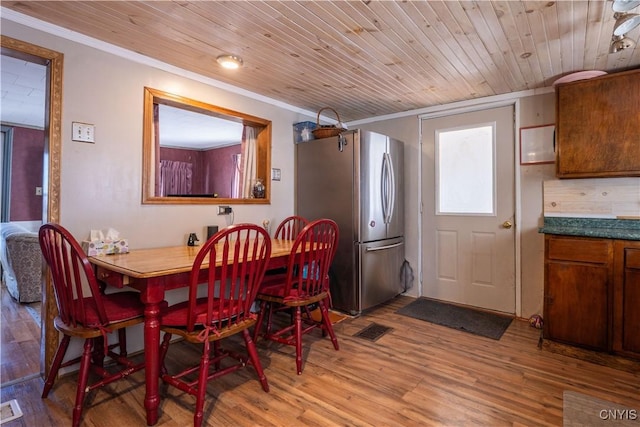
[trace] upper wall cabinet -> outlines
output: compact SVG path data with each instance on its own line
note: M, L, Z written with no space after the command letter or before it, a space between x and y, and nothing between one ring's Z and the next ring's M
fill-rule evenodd
M558 178L613 177L632 176L640 176L640 69L563 84L556 85L556 174Z

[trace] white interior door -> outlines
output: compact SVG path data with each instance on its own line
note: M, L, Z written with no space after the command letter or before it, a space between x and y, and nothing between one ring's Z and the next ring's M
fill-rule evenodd
M423 207L422 218L423 272L422 295L431 298L508 313L515 313L515 226L514 222L515 202L514 167L514 106L507 106L492 109L422 120L422 193Z

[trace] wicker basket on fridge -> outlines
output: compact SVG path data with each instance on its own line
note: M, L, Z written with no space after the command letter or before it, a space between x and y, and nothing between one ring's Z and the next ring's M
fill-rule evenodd
M342 123L338 114L335 110L329 107L324 107L318 111L317 116L317 127L312 132L316 139L331 137L339 135L339 134L347 129L340 127ZM319 121L320 119L320 113L324 110L331 110L336 116L339 126L333 125L320 125Z

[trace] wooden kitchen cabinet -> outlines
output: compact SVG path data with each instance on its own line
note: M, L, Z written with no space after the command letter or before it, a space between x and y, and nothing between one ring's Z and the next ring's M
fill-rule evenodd
M544 331L544 338L589 349L609 352L640 359L640 241L635 241L545 234Z
M556 127L555 131L556 163L556 176L562 178L640 176L640 134L638 130L640 123L640 69L611 74L589 79L556 85Z
M614 268L614 286L613 351L628 355L636 355L640 358L640 241L619 241L615 241L614 254L615 263Z
M611 240L549 235L545 235L545 279L544 302L544 337L549 339L602 351L609 350L609 336L610 318L609 297L612 280L612 261L613 246Z

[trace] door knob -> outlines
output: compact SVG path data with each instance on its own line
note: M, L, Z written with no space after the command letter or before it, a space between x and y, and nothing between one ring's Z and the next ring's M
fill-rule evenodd
M505 221L504 221L502 225L504 227L502 228L508 229L512 228L512 222L508 220L507 220Z

